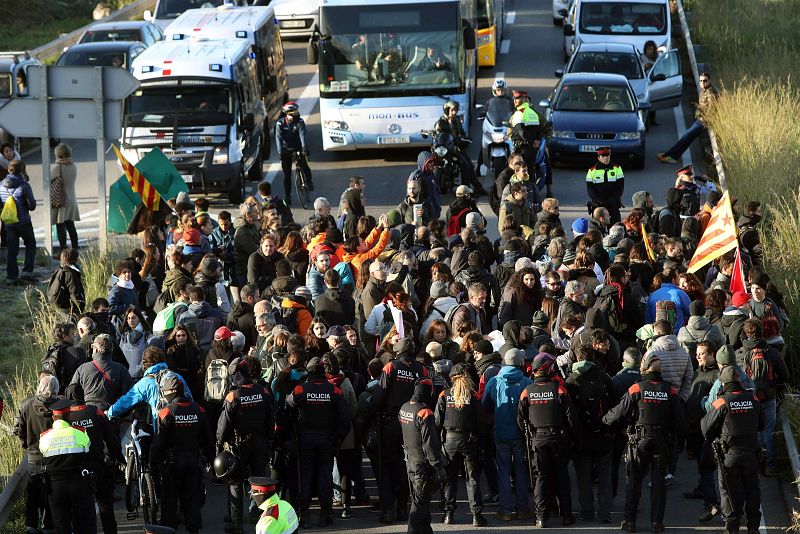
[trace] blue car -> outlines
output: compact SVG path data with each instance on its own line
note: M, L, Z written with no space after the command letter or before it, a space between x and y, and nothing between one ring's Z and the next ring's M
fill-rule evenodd
M651 108L649 102L639 102L627 79L620 74L594 73L570 73L564 75L556 87L550 99L540 101L539 105L546 110L546 120L552 124L552 138L549 149L552 164L569 160L580 162L595 161L597 149L602 146L611 146L615 162L635 168L643 169L645 160L645 127L638 112Z

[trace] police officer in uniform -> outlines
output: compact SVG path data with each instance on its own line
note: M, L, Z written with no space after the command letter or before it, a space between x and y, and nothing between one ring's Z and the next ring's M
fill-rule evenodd
M54 422L53 427L42 434L39 441L39 448L45 460L49 485L49 498L56 534L96 534L97 530L93 495L90 450L90 440L86 431L72 426L65 418L74 402L66 399L59 399L50 405Z
M761 517L760 509L761 501L758 472L760 445L758 433L763 427L763 417L759 402L753 392L743 389L735 366L727 366L720 372L720 381L723 385L723 394L714 401L711 408L701 421L701 430L707 440L718 440L724 456L724 465L718 465L719 486L723 516L728 532L738 532L741 513L746 512L747 530L748 534L758 533Z
M177 529L178 521L178 503L180 499L181 512L187 532L196 533L201 527L202 485L203 467L211 460L214 451L210 427L204 409L188 399L182 382L176 373L168 372L163 375L158 386L169 404L158 412L157 431L150 450L150 463L153 471L161 476L161 524Z
M85 430L90 440L90 456L95 479L95 496L104 533L109 534L117 534L117 525L114 514L113 501L115 471L112 461L122 465L126 462L121 450L119 440L110 422L101 409L85 404L83 390L80 384L75 383L68 385L65 391L66 398L76 402L62 418L74 426ZM110 458L106 462L106 451Z
M663 522L666 499L666 489L664 479L670 456L669 444L673 437L682 434L684 425L683 410L674 387L661 378L661 362L655 355L646 355L641 364L642 380L632 385L618 404L604 416L603 422L611 427L624 422L632 422L633 426L629 431L628 456L626 467L626 502L621 531L636 532L636 519L641 493L642 478L649 468L651 483L651 523L653 532L664 532Z
M589 198L587 205L590 216L596 207L605 207L610 212L610 226L621 220L619 208L623 206L621 200L624 190L624 175L621 167L611 161L611 148L606 146L597 148L598 162L589 169L586 176L587 191Z
M394 511L398 521L407 521L408 480L403 457L401 428L397 416L401 406L409 400L414 392L414 385L419 378L428 378L428 373L424 366L416 360L413 340L406 338L397 342L392 348L397 357L386 364L383 369L380 380L380 385L384 392L382 405L379 410L383 415L380 425L380 460L382 471L378 483L379 498L381 510L379 521L383 523L391 523Z
M575 524L572 508L570 481L567 467L568 459L565 453L570 449L569 430L579 432L580 424L567 391L563 385L555 380L557 369L555 360L548 358L541 358L534 361L532 369L534 373L534 382L526 387L520 397L518 408L518 425L522 428L528 427L532 436L532 457L537 473L534 488L534 498L536 510L536 528L546 528L546 521L553 511L548 508L548 495L554 487L557 496L563 527Z
M308 528L309 522L308 517L313 487L316 487L321 509L318 523L318 527L324 527L332 523L333 482L332 477L333 461L336 450L349 432L351 423L350 413L341 390L327 381L321 359L314 356L307 365L308 375L306 382L296 386L286 400L289 406L298 408L300 415L297 427L298 431L298 446L300 458L300 484L301 528Z
M250 477L248 481L250 485L252 497L259 509L263 511L256 526L256 534L289 534L297 531L299 524L296 512L288 502L281 500L277 490L278 481L267 477Z
M429 407L432 402L433 385L430 379L423 378L416 381L411 399L402 405L398 413L398 420L401 427L407 470L411 488L411 507L408 519L408 534L432 534L430 508L430 500L437 488L436 479L443 485L447 482L448 475L446 469L447 461L442 454L442 446L435 423L435 416Z
M480 485L480 467L478 457L478 432L486 427L480 424L481 410L481 402L467 367L463 362L453 367L449 375L452 381L452 386L442 391L437 400L435 415L437 429L443 437L443 451L448 460L447 481L444 486L444 506L445 512L443 520L444 524L453 524L456 505L459 465L463 464L465 470L467 494L473 517L473 526L481 527L488 525L482 514L483 503Z
M229 373L232 389L225 397L217 427L216 448L218 453L222 451L226 442L239 460L241 479L229 484L229 502L231 525L227 532L238 533L242 531L244 486L244 480L248 475L265 476L267 472L267 460L270 455L270 444L274 430L274 421L271 396L267 388L253 381L246 358L242 357L233 360L229 365Z

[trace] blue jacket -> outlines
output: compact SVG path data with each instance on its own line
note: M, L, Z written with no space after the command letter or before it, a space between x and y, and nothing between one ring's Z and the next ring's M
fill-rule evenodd
M136 382L130 390L116 401L108 410L107 415L110 417L121 417L128 413L135 405L144 402L150 405L154 428L156 428L156 420L158 411L159 391L159 387L154 377L157 373L168 368L166 363L162 362L149 367L145 372L143 378ZM176 373L183 384L184 388L184 396L193 401L190 389L184 379L180 374Z
M312 300L315 300L320 295L324 293L325 289L323 274L318 271L316 267L312 265L307 274L306 281L306 285L310 291L312 296Z
M278 154L282 156L300 150L308 150L308 145L306 137L306 128L303 119L296 119L290 123L284 115L276 122L275 129L275 137Z
M647 302L645 322L649 324L655 322L656 310L656 302L661 301L670 300L675 303L676 311L676 319L674 327L674 334L677 335L679 329L686 324L686 318L690 316L690 312L689 308L691 300L687 293L677 287L673 284L668 282L662 284L660 288L651 294Z
M124 288L115 283L108 293L109 309L109 314L112 316L120 315L131 305L138 306L138 294L135 288L131 289Z
M4 206L6 201L11 194L16 202L17 215L19 220L18 224L23 224L30 223L31 219L29 211L35 210L36 206L36 202L30 184L24 180L22 176L10 174L0 183L0 209ZM16 226L16 224L8 226Z
M517 424L517 414L519 399L524 389L532 383L531 379L525 376L521 370L515 367L504 365L496 376L492 377L486 385L482 401L483 410L494 414L494 433L496 439L506 441L522 439L523 435Z

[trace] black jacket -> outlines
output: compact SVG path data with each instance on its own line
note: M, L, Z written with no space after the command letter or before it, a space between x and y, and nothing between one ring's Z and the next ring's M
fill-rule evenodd
M284 258L282 253L275 251L268 258L260 250L250 255L247 266L247 278L248 284L256 286L262 295L276 277L276 272L275 267L277 262Z
M88 361L86 354L80 346L74 346L59 340L48 348L46 357L42 360L42 369L55 376L59 382L59 394L63 395L66 388L70 383L79 366Z
M352 297L337 288L326 288L324 293L318 296L314 302L314 308L317 316L322 317L328 326L342 326L354 324L355 320L355 303Z
M14 434L19 438L22 448L27 450L30 464L43 463L44 459L39 449L39 440L40 434L51 428L53 423L52 413L48 407L57 398L49 398L45 399L33 396L25 399L20 403L18 414L15 419Z
M253 306L245 302L239 301L232 308L228 315L227 322L227 327L232 330L237 330L242 332L245 336L245 350L252 346L254 346L257 338L257 331L255 325L254 311Z

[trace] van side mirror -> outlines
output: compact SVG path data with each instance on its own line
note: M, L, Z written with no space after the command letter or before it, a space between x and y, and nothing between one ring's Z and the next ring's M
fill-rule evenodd
M538 105L542 108L549 108L550 106L550 101L547 99L543 99L539 101Z
M558 10L558 14L563 17L566 18L568 15L568 10L564 8Z
M574 28L572 25L565 22L563 26L563 35L566 36L574 36L575 34Z
M476 41L475 30L471 25L466 19L462 19L463 37L465 49L470 50L474 50L476 46Z
M151 10L147 9L143 11L143 20L147 21L152 23L154 20L153 14Z
M555 76L559 78L563 77L564 73L564 69L557 69L554 73Z
M307 49L307 63L310 65L317 65L318 61L318 43L311 39L308 44Z

